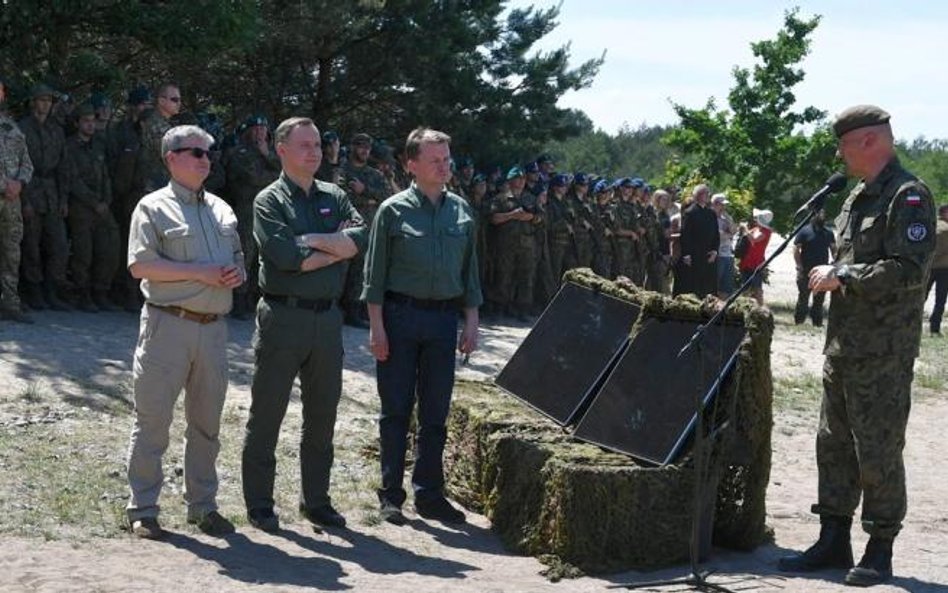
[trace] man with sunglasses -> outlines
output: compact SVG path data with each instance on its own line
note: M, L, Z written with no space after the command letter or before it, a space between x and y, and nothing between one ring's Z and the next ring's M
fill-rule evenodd
M141 121L141 151L139 157L139 186L143 188L146 193L154 191L168 183L168 172L163 161L161 149L162 140L165 134L172 126L170 119L180 112L182 99L180 89L172 83L165 83L158 87L154 109L147 113Z
M162 138L161 153L172 179L166 186L141 198L132 215L127 264L132 277L142 280L141 289L147 303L141 314L141 327L133 365L135 419L129 445L128 476L131 494L126 510L133 534L151 540L164 535L158 523L158 499L163 481L161 458L167 447L175 400L184 388L186 415L184 477L188 521L209 535L220 536L233 532L233 525L218 513L216 499L218 484L215 464L219 448L219 422L228 383L226 315L232 307L232 292L246 277L236 217L228 204L202 187L210 171L208 150L214 139L197 125L172 127Z

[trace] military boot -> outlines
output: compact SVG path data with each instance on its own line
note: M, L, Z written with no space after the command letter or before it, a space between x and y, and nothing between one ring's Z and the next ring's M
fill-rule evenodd
M121 311L121 309L111 301L106 290L97 290L92 292L92 300L95 305L100 311L113 312Z
M871 586L889 581L892 576L892 554L893 538L870 537L863 556L858 565L850 569L845 578L846 585L865 587Z
M0 311L0 319L26 324L33 324L34 322L32 317L19 309L13 308L5 308Z
M44 297L39 284L28 282L24 284L23 300L31 310L37 311L48 309L49 307Z
M69 311L73 308L63 299L62 299L55 289L51 287L47 287L45 293L45 299L48 304L50 309L56 311Z
M829 568L843 568L848 569L853 566L853 558L850 535L852 517L821 516L821 530L819 540L804 552L780 558L778 562L778 570L786 572L811 572Z
M98 313L99 309L94 302L89 291L84 290L80 292L77 304L77 308L81 311L89 313Z

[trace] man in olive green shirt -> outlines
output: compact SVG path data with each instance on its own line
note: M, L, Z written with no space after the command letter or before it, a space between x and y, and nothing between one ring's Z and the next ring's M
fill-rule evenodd
M188 521L212 536L234 532L233 525L217 512L216 496L218 485L215 463L220 448L219 425L228 382L226 315L232 304L232 290L246 279L235 215L227 203L202 188L210 169L208 150L214 138L195 125L171 128L163 137L160 149L172 179L168 185L141 198L131 217L127 264L132 277L139 279L147 305L142 309L140 333L134 356L133 377L135 420L129 444L128 477L131 493L126 509L134 535L152 540L164 534L158 523L158 499L163 484L162 456L167 447L175 402L183 387L187 420L184 471Z
M415 493L415 508L422 517L453 523L464 523L465 515L450 504L442 492L444 482L442 456L447 434L446 425L454 379L455 347L466 355L477 347L478 308L482 302L476 254L476 223L473 211L464 199L444 189L451 176L450 137L441 132L420 127L410 134L405 146L409 170L416 179L410 188L384 201L375 216L366 253L364 298L367 302L370 322L369 346L377 361L377 384L381 402L380 437L382 484L378 492L383 520L399 525L406 521L400 510L406 498L403 483L408 428L417 392L418 406L418 432L412 481ZM463 329L458 337L458 311L464 309Z
M366 231L362 219L339 186L314 179L322 157L319 132L311 119L296 117L283 121L275 131L275 147L283 168L279 178L260 192L254 200L254 236L260 256L259 283L261 298L257 305L256 331L254 335L255 369L251 390L252 399L242 457L243 493L251 525L269 532L279 531L279 520L274 510L275 449L294 379L300 376L303 425L300 448L301 482L300 512L315 525L344 528L346 520L332 507L328 492L333 456L333 438L336 412L342 389L342 317L338 304L345 278L345 260L352 258L365 243Z

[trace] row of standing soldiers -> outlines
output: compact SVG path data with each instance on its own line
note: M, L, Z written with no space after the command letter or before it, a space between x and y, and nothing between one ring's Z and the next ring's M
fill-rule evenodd
M669 238L671 222L665 207L653 205L651 188L640 178L624 178L611 183L603 179L596 180L585 174L537 176L535 164L525 168L513 167L491 193L488 180L478 174L462 189L479 217L479 259L488 304L486 314L509 315L521 320L543 308L558 290L562 274L571 268L588 267L604 278L626 277L637 285L661 292L668 291ZM655 194L667 205L670 195L661 190Z
M169 178L161 158L161 139L173 125L201 122L181 111L181 92L174 84L160 85L154 96L142 86L129 93L124 118L112 122L109 105L93 100L80 104L66 120L53 116L57 93L43 84L30 92L29 113L18 121L33 165L32 178L22 191L22 264L18 271L4 264L5 286L18 284L6 275L19 272L19 293L31 309L140 310L138 283L124 269L131 213L140 197L166 184ZM545 155L525 167L514 166L505 174L475 174L472 160L462 159L449 188L469 200L479 220L478 257L487 298L486 313L507 314L522 318L543 308L553 296L566 269L587 266L608 279L623 276L652 290L667 291L669 251L669 220L664 207L653 207L649 187L639 178L627 178L611 183L579 173L572 176L554 173L551 159ZM236 129L232 142L220 142L211 155L212 169L205 188L229 201L235 212L248 268L248 280L235 295L234 315L246 318L257 299L257 255L252 226L254 197L280 175L280 165L270 141L268 122L263 116L251 116ZM407 187L411 182L391 148L362 133L352 136L346 155L336 134L328 130L322 137L323 158L317 177L341 186L369 225L382 200ZM364 309L360 303L363 261L351 261L342 304L347 324L366 327ZM65 129L75 130L67 140Z

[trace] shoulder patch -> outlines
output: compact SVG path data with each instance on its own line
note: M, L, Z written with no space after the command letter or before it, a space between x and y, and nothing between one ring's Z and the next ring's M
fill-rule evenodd
M927 227L922 222L914 222L907 227L907 237L910 242L921 242L927 237L928 233Z

